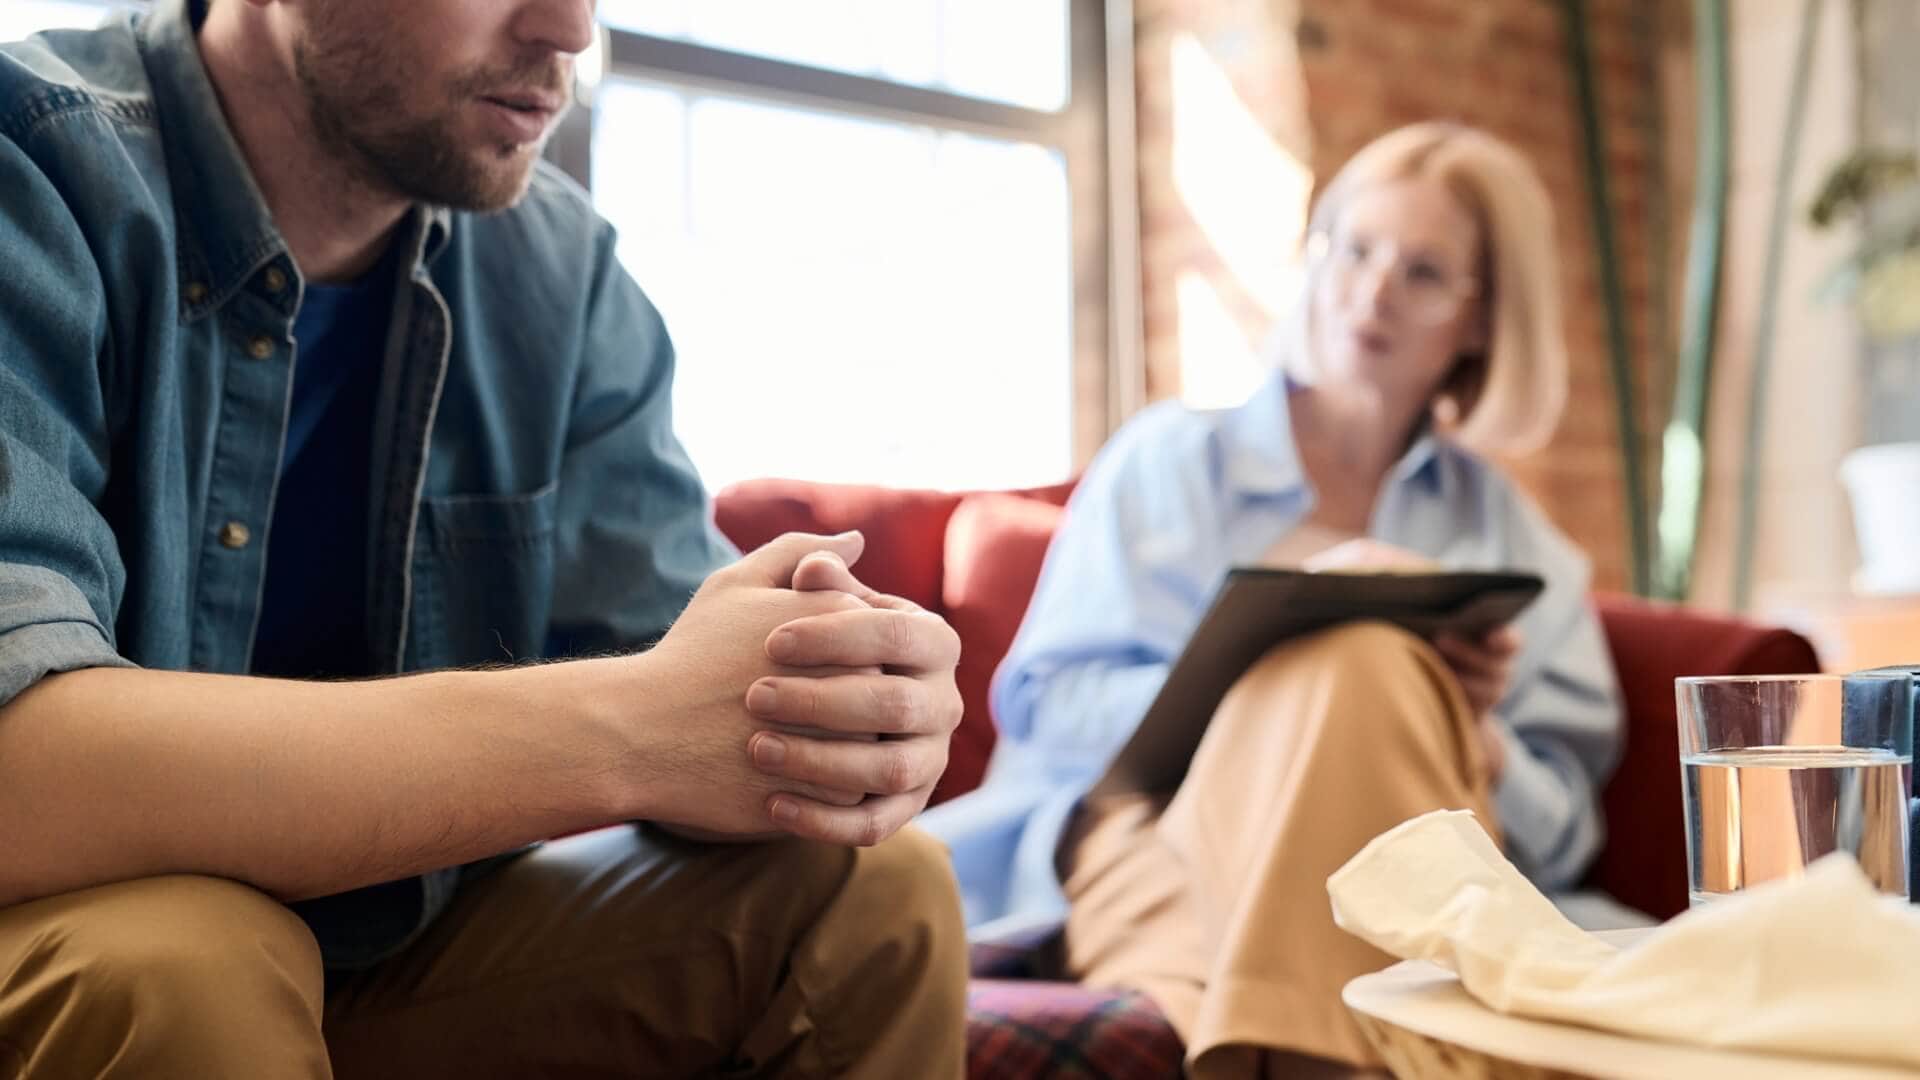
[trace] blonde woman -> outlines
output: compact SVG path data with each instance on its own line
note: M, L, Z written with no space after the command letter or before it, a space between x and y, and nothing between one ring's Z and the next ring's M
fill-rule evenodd
M1549 891L1574 885L1601 843L1596 788L1617 754L1620 721L1614 676L1588 596L1587 560L1483 454L1528 451L1549 436L1564 403L1566 377L1549 202L1522 156L1484 132L1426 123L1391 133L1363 149L1324 191L1310 223L1309 270L1279 372L1242 407L1210 413L1156 405L1119 431L1078 487L1017 639L996 678L993 701L1003 738L987 785L923 818L949 842L977 932L1062 922L1068 972L1089 984L1138 988L1157 1001L1186 1042L1193 1076L1237 1077L1378 1064L1337 996L1348 978L1384 966L1387 958L1332 926L1324 880L1378 832L1431 808L1470 808L1533 881ZM1476 640L1423 641L1381 624L1348 625L1276 648L1241 679L1216 711L1181 789L1168 797L1085 795L1133 731L1229 566L1256 563L1314 568L1385 563L1535 570L1549 587L1515 625Z

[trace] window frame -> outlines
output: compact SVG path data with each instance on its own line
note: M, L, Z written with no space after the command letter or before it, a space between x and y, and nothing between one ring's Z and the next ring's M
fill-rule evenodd
M625 78L681 90L1035 144L1059 151L1067 167L1072 258L1071 378L1073 469L1081 470L1118 424L1143 404L1145 392L1139 273L1139 229L1133 151L1132 0L1068 0L1070 63L1067 102L1057 111L1038 109L603 25L603 78ZM590 191L592 170L593 101L569 111L549 145L548 156Z
M1032 108L869 76L859 75L603 25L604 74L728 96L1032 143L1060 150L1066 163L1070 204L1073 297L1072 330L1072 442L1074 470L1082 469L1120 423L1147 403L1135 110L1134 0L1068 0L1070 63L1067 101L1059 111ZM549 145L546 155L588 189L591 185L593 114L590 99L565 114ZM148 0L81 0L107 16L117 10L146 7Z

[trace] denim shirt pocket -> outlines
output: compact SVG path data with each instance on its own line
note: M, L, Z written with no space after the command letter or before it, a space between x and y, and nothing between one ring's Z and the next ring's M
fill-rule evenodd
M492 662L511 663L543 655L552 598L557 485L550 484L530 493L500 496L457 495L423 497L413 559L413 606L407 667L418 670Z

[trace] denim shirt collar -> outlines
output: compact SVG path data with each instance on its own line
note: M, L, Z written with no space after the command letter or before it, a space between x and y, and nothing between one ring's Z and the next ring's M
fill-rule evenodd
M193 319L219 307L268 264L278 259L292 269L290 254L248 164L229 127L198 47L196 30L205 17L206 0L158 0L137 31L158 114L166 128L165 146L180 232L178 252L185 314ZM417 207L398 235L414 242L409 276L443 249L450 232L450 214L444 207Z
M1283 373L1277 373L1265 381L1243 405L1228 412L1222 426L1225 437L1224 477L1227 489L1244 498L1276 498L1308 493L1308 485L1294 439L1286 397L1299 385ZM1424 428L1388 474L1388 484L1398 486L1417 481L1433 492L1441 492L1444 471L1440 466L1440 440L1429 427Z

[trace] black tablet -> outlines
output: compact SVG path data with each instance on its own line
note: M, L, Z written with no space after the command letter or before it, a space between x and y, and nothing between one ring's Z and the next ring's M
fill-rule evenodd
M1096 794L1128 792L1169 792L1178 788L1212 714L1234 682L1266 652L1286 640L1345 622L1375 620L1389 622L1427 639L1446 631L1474 637L1512 621L1540 594L1545 582L1536 574L1508 571L1379 572L1322 572L1246 567L1231 569L1138 728L1094 790Z

